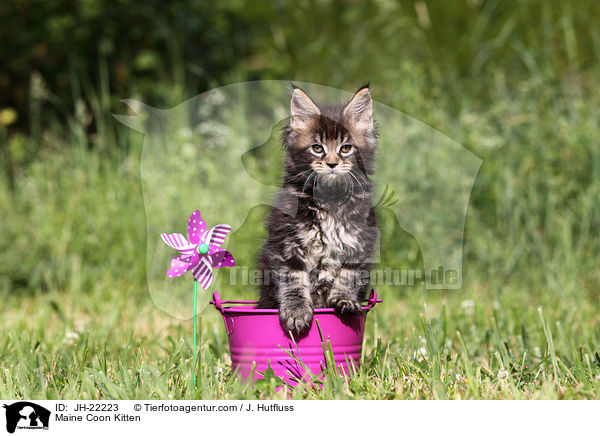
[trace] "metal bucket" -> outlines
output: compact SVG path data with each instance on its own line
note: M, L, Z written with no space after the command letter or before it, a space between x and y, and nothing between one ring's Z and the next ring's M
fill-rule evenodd
M292 336L281 327L277 309L256 309L256 301L221 301L218 292L214 292L212 304L222 314L229 342L233 367L246 380L251 376L253 381L264 377L265 370L270 366L276 376L282 379L284 383L294 387L301 379L308 380L311 374L320 378L326 366L325 352L331 349L336 367L341 374L350 375L352 366L359 368L366 317L369 310L382 300L377 298L376 291L372 290L367 302L362 308L362 313L356 315L338 316L332 308L315 309L312 326L305 334Z

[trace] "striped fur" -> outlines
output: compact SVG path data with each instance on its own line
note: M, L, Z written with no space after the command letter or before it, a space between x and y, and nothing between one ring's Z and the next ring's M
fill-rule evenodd
M286 172L283 183L267 223L268 237L258 264L262 274L260 308L278 308L283 327L294 332L304 332L312 323L313 309L319 307L334 307L339 314L358 312L367 290L371 256L376 242L377 232L372 201L372 184L369 177L373 170L373 161L376 145L376 134L372 114L372 103L368 87L360 89L346 106L321 106L314 103L303 91L295 88L292 95L290 124L284 129L283 142L286 149Z

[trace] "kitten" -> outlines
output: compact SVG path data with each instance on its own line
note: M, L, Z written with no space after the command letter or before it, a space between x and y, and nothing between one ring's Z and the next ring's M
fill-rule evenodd
M284 328L299 334L311 326L314 308L332 307L340 314L353 314L361 311L360 301L365 297L369 280L370 260L377 239L376 221L372 201L372 184L368 177L373 171L373 162L376 145L376 130L372 115L372 101L368 85L358 90L347 105L318 105L301 89L293 88L290 120L283 133L282 139L286 150L285 176L267 224L268 237L258 264L262 274L260 308L279 308L279 316Z

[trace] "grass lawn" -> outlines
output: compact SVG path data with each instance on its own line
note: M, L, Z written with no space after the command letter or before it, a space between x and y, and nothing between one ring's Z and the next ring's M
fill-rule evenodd
M200 358L197 390L193 388L191 377L191 321L177 320L155 309L142 290L131 287L91 291L85 294L50 292L26 298L11 296L5 298L0 327L3 333L1 349L0 397L5 398L35 398L123 399L146 398L179 399L263 399L306 398L344 399L352 398L385 399L439 398L458 399L528 399L597 398L600 394L600 357L594 348L598 341L598 311L592 306L561 308L557 305L538 307L510 297L495 298L486 287L473 287L467 292L456 291L441 295L396 295L393 289L383 291L385 302L370 313L364 346L364 358L360 372L347 383L342 377L328 375L323 389L294 390L290 393L275 392L276 383L248 386L233 378L226 337L220 316L209 306L200 319Z

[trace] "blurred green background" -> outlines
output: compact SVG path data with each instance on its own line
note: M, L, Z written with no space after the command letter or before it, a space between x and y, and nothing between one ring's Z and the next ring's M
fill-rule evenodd
M495 336L509 349L527 350L527 326L543 335L535 307L542 306L563 339L563 359L572 374L574 362L599 362L600 241L600 112L600 22L595 1L497 1L491 0L423 1L313 1L283 2L129 1L42 1L4 0L0 5L0 293L13 308L0 314L4 329L23 327L39 303L49 307L48 317L72 326L78 311L93 319L102 303L148 305L143 257L146 247L145 220L138 166L143 137L114 121L110 113L128 113L119 99L134 98L164 109L215 87L242 81L270 79L310 82L351 91L370 79L374 99L429 124L484 159L471 196L465 231L463 291L420 293L421 289L383 290L393 311L406 314L406 323L388 327L390 336L409 334L412 313L422 310L422 303L449 305L456 323L466 322L461 315L475 302L481 331L473 332L469 323L462 326L479 350L470 356L485 359L495 355L488 341ZM419 245L397 228L393 235L383 248L386 263L420 267ZM236 250L252 252L261 236L262 215L255 218L256 234L241 235ZM548 355L542 349L537 355L514 352L533 368ZM133 310L117 316L122 324L134 319ZM382 226L392 227L393 216L382 216ZM598 369L590 367L587 378L593 382ZM29 313L15 309L24 300Z
M351 91L370 79L375 99L432 125L485 160L474 189L467 224L468 268L487 272L489 280L507 280L517 273L524 278L539 273L534 282L559 288L559 271L570 265L580 267L592 261L576 282L597 284L598 215L594 212L600 166L598 154L598 58L600 38L593 2L545 1L504 2L475 0L450 2L331 1L281 2L176 2L6 1L0 6L1 57L0 90L2 161L1 286L6 291L38 290L67 284L74 263L87 265L82 278L94 282L111 261L103 251L112 246L134 265L136 251L143 247L143 220L137 166L143 136L131 134L111 117L111 113L127 113L121 98L136 98L156 107L172 107L208 89L240 81L267 79L301 80ZM111 270L114 277L138 273L128 279L141 284L143 269L120 265ZM115 219L109 212L127 204L128 212ZM593 288L578 295L598 296ZM560 255L582 258L567 262Z

